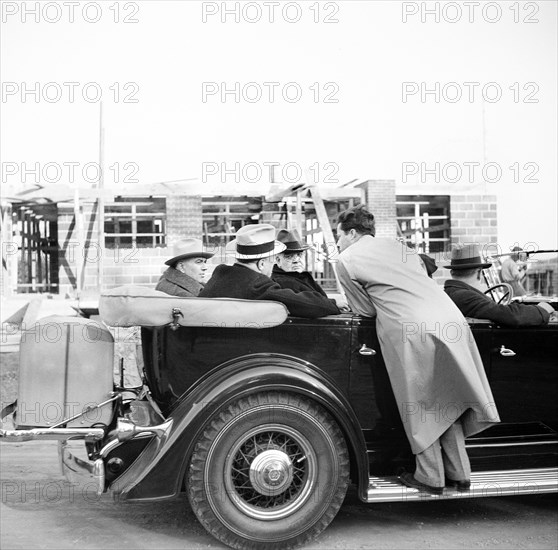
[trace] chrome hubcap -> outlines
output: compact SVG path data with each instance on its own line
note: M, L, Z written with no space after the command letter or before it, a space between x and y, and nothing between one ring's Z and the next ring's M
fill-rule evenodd
M293 477L293 465L287 454L279 450L274 449L265 451L256 456L250 466L249 476L253 487L257 492L263 495L270 496L276 495L282 492L292 483Z

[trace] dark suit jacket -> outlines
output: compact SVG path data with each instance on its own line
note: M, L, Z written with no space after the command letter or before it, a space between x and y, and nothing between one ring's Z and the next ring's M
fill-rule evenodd
M161 276L155 289L171 295L182 297L197 297L204 286L189 276L171 267L169 267Z
M200 297L225 297L258 300L270 300L283 303L288 309L291 315L300 317L315 318L340 313L339 309L326 297L317 292L309 290L299 291L282 288L270 278L249 268L239 264L234 264L233 266L221 265L215 268L212 276L201 293Z
M506 306L497 304L490 298L477 289L462 281L452 279L445 282L444 289L465 316L475 318L491 320L501 325L514 326L533 326L547 324L550 314L545 310L535 305L512 303Z
M280 268L279 266L275 265L271 277L275 281L283 288L289 288L296 291L305 291L309 290L319 292L322 296L327 296L325 292L319 284L314 279L310 273L305 271L301 273L295 272L287 272Z

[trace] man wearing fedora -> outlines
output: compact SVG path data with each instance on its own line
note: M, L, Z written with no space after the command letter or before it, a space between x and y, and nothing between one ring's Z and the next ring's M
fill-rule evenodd
M363 205L341 212L338 218L337 236L340 250L338 273L352 311L367 317L376 317L376 330L384 360L404 428L416 461L415 471L401 473L400 480L407 486L435 494L442 494L445 486L466 492L470 487L470 465L463 438L479 432L498 422L499 418L478 349L465 318L439 285L429 277L416 254L403 243L390 239L375 238L374 216ZM450 327L455 331L450 334L445 330Z
M226 265L217 266L200 296L205 297L225 297L254 300L271 300L283 303L288 309L291 315L300 317L315 318L339 313L337 306L323 294L315 290L295 290L282 287L270 278L276 257L286 249L285 245L275 239L275 228L269 224L251 224L240 228L236 234L236 247L235 262L232 266Z
M466 244L452 249L450 265L443 266L451 270L451 279L445 282L444 289L465 316L473 318L487 319L506 326L534 326L547 324L554 309L550 304L542 303L535 305L531 304L513 303L506 305L499 305L484 293L488 288L482 276L482 270L491 266L491 263L483 260L480 255L478 246L474 244Z
M161 276L155 289L171 295L182 297L197 297L203 288L207 267L207 259L212 257L214 254L204 250L203 245L201 240L193 238L189 238L178 241L174 244L172 250L172 257L164 263L169 266Z
M326 293L309 272L304 270L304 252L309 249L310 245L301 242L296 231L292 230L281 229L277 234L277 240L285 245L285 250L277 255L276 259L276 263L273 267L271 278L275 281L283 288L290 288L297 291L312 290L318 292L322 295L327 297Z

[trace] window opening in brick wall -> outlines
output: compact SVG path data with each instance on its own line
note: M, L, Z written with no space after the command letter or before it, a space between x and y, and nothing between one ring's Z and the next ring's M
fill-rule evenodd
M237 231L245 225L259 223L262 209L262 197L232 196L202 197L202 212L204 245L208 247L223 247L234 238Z
M161 197L116 197L114 202L105 204L105 220L104 224L105 236L105 247L110 248L144 248L162 246L166 246L166 199Z
M408 244L425 253L443 252L449 250L451 241L450 214L450 196L406 195L396 196L396 217L398 225L398 233Z

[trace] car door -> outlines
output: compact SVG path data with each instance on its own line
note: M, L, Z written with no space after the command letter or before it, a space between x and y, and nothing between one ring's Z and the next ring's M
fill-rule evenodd
M489 380L502 423L539 423L558 431L558 402L556 398L558 394L558 325L538 327L525 327L513 328L496 326L492 328Z

